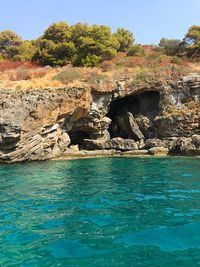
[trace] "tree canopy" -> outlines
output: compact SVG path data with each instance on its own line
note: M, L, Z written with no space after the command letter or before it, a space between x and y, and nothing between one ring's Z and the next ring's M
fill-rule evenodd
M5 31L0 32L0 55L6 59L11 59L16 55L18 54L18 49L20 45L21 45L23 41L21 37L14 32L9 30L5 30Z
M192 26L191 26L185 36L184 41L186 45L187 55L190 57L200 57L200 26L194 25Z
M160 41L159 45L164 51L166 55L173 56L177 54L179 50L179 45L181 44L181 40L177 39L172 39L162 38Z
M78 23L76 25L70 26L66 22L53 23L36 42L37 46L37 51L34 56L34 60L36 60L40 63L44 65L49 65L53 66L60 65L66 65L68 62L76 66L98 66L102 61L110 59L117 54L121 46L118 34L113 34L111 30L108 26L95 24L91 26L85 23L84 24ZM133 42L130 39L131 34L129 34L129 41L125 42L124 47L128 47ZM128 34L129 32L124 29L124 33Z
M194 25L190 27L182 40L175 39L171 39L163 38L160 40L159 46L164 50L165 54L172 56L176 55L181 56L183 55L189 58L192 57L200 57L200 26L196 25Z
M100 65L105 60L110 60L119 52L126 52L126 55L131 56L142 56L146 53L142 46L134 43L134 35L128 30L124 28L118 28L114 34L111 29L111 28L105 25L90 25L86 23L78 23L72 26L63 21L50 25L38 39L32 41L24 40L14 32L10 30L5 30L0 33L0 61L8 60L23 61L33 61L42 65L57 66L63 66L67 64L71 64L74 66L83 66L92 67ZM183 40L162 38L159 44L159 50L169 56L173 56L200 57L200 26L196 25L192 25L188 30Z
M128 50L130 47L131 46L132 46L134 42L134 38L133 33L132 33L126 29L122 28L118 28L116 33L115 35L117 38L120 45L119 50L120 51L124 52Z
M185 41L189 43L187 44L198 44L200 41L200 26L194 25L192 26L191 26L185 36Z
M33 41L31 41L25 40L27 41L23 41L18 47L17 54L14 56L13 57L14 60L19 61L31 61L36 51L36 46L35 46Z

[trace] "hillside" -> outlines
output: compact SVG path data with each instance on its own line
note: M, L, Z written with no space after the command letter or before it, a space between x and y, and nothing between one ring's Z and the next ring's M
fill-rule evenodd
M84 81L90 84L96 83L101 84L101 88L105 87L109 90L107 87L108 81L110 85L116 80L127 77L132 78L134 83L138 84L150 81L154 81L177 80L181 77L191 73L200 73L200 65L198 62L190 61L186 59L182 59L172 56L167 56L152 46L144 46L145 55L137 56L129 56L125 53L119 53L111 60L104 61L99 67L89 68L91 67L74 67L70 64L63 67L55 67L53 68L49 66L43 67L27 62L18 62L6 61L0 64L0 84L2 88L8 88L18 90L53 88L62 87L71 84L77 84Z

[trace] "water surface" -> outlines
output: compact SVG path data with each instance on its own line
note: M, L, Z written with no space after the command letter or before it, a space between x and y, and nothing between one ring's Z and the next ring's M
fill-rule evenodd
M195 267L200 266L200 159L196 158L103 158L66 161L56 161L0 166L0 266L17 266L24 267L33 266L44 267L48 266L79 267L85 266L98 267L128 266L155 267L167 267L180 266Z

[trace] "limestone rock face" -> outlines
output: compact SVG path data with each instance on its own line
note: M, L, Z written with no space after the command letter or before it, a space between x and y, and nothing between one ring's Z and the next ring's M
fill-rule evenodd
M65 127L65 120L74 121L75 121L87 114L91 103L91 96L89 88L85 87L73 88L48 89L38 90L22 91L15 93L15 89L0 89L0 162L15 162L47 159L60 156L67 148L71 141Z
M138 149L138 145L137 144L134 140L130 139L122 139L124 138L116 137L118 138L114 138L108 141L106 147L108 149L115 149L125 151L132 150L136 150Z
M128 112L127 113L128 121L129 125L129 129L131 130L129 130L133 137L135 137L134 139L138 140L136 141L144 140L144 136L139 127L135 119L134 118L132 113Z
M199 156L200 154L200 135L194 135L190 138L182 137L178 138L172 151L176 154L182 155L193 156Z
M20 138L21 130L19 125L15 125L11 123L6 123L2 122L0 125L0 145L1 149L5 151L9 151L10 149L15 148L16 144L19 142Z
M200 135L193 135L192 138L192 142L195 146L196 148L200 148Z
M37 160L43 160L57 157L68 154L69 146L90 150L98 149L130 151L147 149L154 154L169 150L169 153L184 155L200 155L200 75L193 74L176 81L155 82L139 85L133 85L133 78L129 77L113 82L111 89L109 81L103 90L99 84L91 86L84 82L77 84L55 89L50 88L29 90L0 89L0 162L4 163Z
M138 125L142 132L148 131L149 130L151 126L151 122L149 118L141 114L140 114L135 118Z
M84 142L84 148L89 150L108 149L114 149L123 151L136 150L138 149L138 145L134 140L130 139L125 139L118 137L106 141L102 140L97 140L85 139Z
M184 77L179 81L168 86L164 91L162 95L160 104L161 110L160 114L155 118L155 126L157 135L161 138L170 137L189 137L193 134L200 134L200 75L193 74L186 77Z
M107 141L108 140L104 141L106 140L103 140L99 139L101 140L88 139L84 139L82 144L82 148L85 150L90 150L88 151L95 150L102 150L106 148Z
M159 147L163 146L163 140L155 138L153 139L147 139L145 143L145 147L148 149L155 147Z
M90 108L89 106L87 116L83 116L71 124L70 133L72 137L72 142L74 140L73 139L77 139L77 132L81 133L80 139L82 135L82 139L84 139L86 134L87 139L88 138L95 139L102 139L106 140L110 139L110 136L108 130L111 120L110 118L106 116L108 112L110 103L111 102L112 94L110 93L104 93L93 92L90 97L91 97ZM74 141L79 142L79 139ZM69 122L67 122L67 125L69 125Z
M154 147L149 149L150 154L159 156L160 155L167 155L169 151L167 148L161 147Z
M170 138L158 139L159 138L151 139L147 139L145 143L145 147L148 149L155 147L164 147L169 149L170 150L175 147L178 138L174 137L168 137Z

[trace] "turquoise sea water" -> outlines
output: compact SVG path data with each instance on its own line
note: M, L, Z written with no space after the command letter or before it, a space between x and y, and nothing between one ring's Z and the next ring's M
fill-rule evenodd
M104 158L100 159L89 159L69 161L56 161L11 165L0 165L0 266L14 266L27 267L33 266L44 267L49 266L78 267L87 266L96 267L100 266L105 267L122 266L163 267L195 267L200 266L200 159L193 158Z

